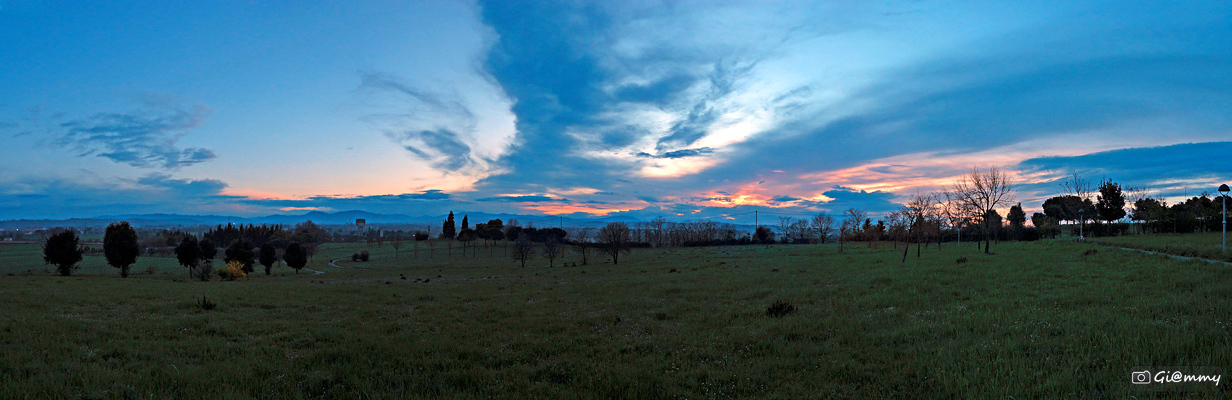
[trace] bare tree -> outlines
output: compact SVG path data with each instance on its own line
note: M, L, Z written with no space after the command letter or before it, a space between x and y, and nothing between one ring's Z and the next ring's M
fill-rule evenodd
M975 216L976 212L971 209L970 205L963 200L963 197L952 191L945 191L940 194L940 214L952 229L956 230L958 246L961 246L961 235L963 226Z
M854 235L860 228L862 222L866 219L867 213L866 211L853 208L850 208L844 211L845 218L840 227L840 233L839 237L840 241L840 253L843 249L843 244L849 234Z
M560 256L564 249L554 235L549 235L544 242L543 256L549 260L549 265L550 267L554 266L554 259Z
M574 243L574 249L582 258L583 265L588 265L587 254L590 246L589 237L590 228L584 228L576 233Z
M980 215L989 215L999 206L1007 206L1012 202L1013 186L1006 174L996 167L992 167L986 170L975 169L969 174L965 175L953 185L953 191L969 208L980 211ZM989 253L991 225L991 218L984 218L985 243L984 248L985 254Z
M914 238L917 245L917 258L919 258L928 218L933 213L936 202L934 195L916 193L907 203L903 205L902 212L906 219L908 232L908 245L904 252L903 262L905 262L911 239Z
M403 240L402 233L399 231L394 233L394 235L390 238L390 242L391 246L395 251L395 258L398 259L398 252Z
M525 267L525 263L534 256L534 248L527 235L519 235L511 249L511 255L514 261L520 261L522 267Z
M602 252L611 256L614 264L618 264L618 257L621 252L629 252L630 236L630 230L627 224L620 222L611 222L599 230L597 240L602 244L601 249Z
M834 231L834 218L826 213L821 213L811 218L811 227L817 235L821 244L824 244L829 236Z
M1093 191L1093 187L1090 181L1081 177L1075 170L1071 176L1059 184L1066 195L1073 195L1078 197L1083 200L1089 199L1091 194Z

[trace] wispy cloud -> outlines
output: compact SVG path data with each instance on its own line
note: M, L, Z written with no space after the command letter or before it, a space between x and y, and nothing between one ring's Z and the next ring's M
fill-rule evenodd
M33 123L44 125L43 130L52 137L50 143L76 152L79 157L95 156L140 168L158 168L172 170L216 159L215 152L204 148L182 148L178 146L179 139L200 125L211 111L204 105L186 107L173 101L148 101L143 110L125 113L100 113L71 120L61 113Z
M684 149L672 151L656 155L645 152L639 152L635 154L637 157L644 158L671 159L695 157L714 153L713 149L706 147L691 149Z

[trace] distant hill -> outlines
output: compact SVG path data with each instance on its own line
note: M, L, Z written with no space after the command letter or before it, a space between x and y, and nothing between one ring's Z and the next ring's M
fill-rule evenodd
M423 224L436 226L446 219L448 215L410 216L402 214L380 214L357 210L331 212L313 211L299 215L277 214L258 217L240 217L213 215L143 214L108 215L89 218L77 218L58 220L45 219L35 220L12 220L0 221L0 229L8 229L34 227L50 228L55 227L103 227L115 221L127 221L137 227L172 227L207 226L231 223L238 224L278 224L291 225L310 220L318 224L331 225L353 224L356 219L365 219L369 225L394 224ZM455 211L455 221L460 224L462 217L467 216L471 224L484 223L492 219L500 219L506 223L511 219L517 219L521 225L554 226L558 225L596 227L606 224L610 220L604 219L583 219L537 215L497 214L478 212Z

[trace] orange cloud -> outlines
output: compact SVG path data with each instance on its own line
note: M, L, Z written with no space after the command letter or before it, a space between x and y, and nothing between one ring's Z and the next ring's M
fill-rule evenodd
M540 204L522 207L522 208L539 211L546 214L553 215L576 213L580 212L599 216L603 216L614 212L629 211L634 208L606 208L581 205L551 204Z

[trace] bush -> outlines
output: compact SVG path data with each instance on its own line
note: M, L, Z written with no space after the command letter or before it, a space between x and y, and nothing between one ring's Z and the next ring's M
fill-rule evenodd
M197 267L197 276L202 282L209 281L214 273L212 262L205 262Z
M777 300L769 306L766 311L766 315L773 317L783 317L796 311L796 306L782 300Z
M359 258L360 260L365 262L369 261L370 257L369 252L365 250L359 254Z
M248 276L244 269L244 263L237 260L228 261L226 267L220 268L217 272L220 277L225 280L232 281L236 280L239 278Z
M199 307L204 311L208 311L212 310L216 307L216 303L209 300L203 295L202 299L197 302Z

